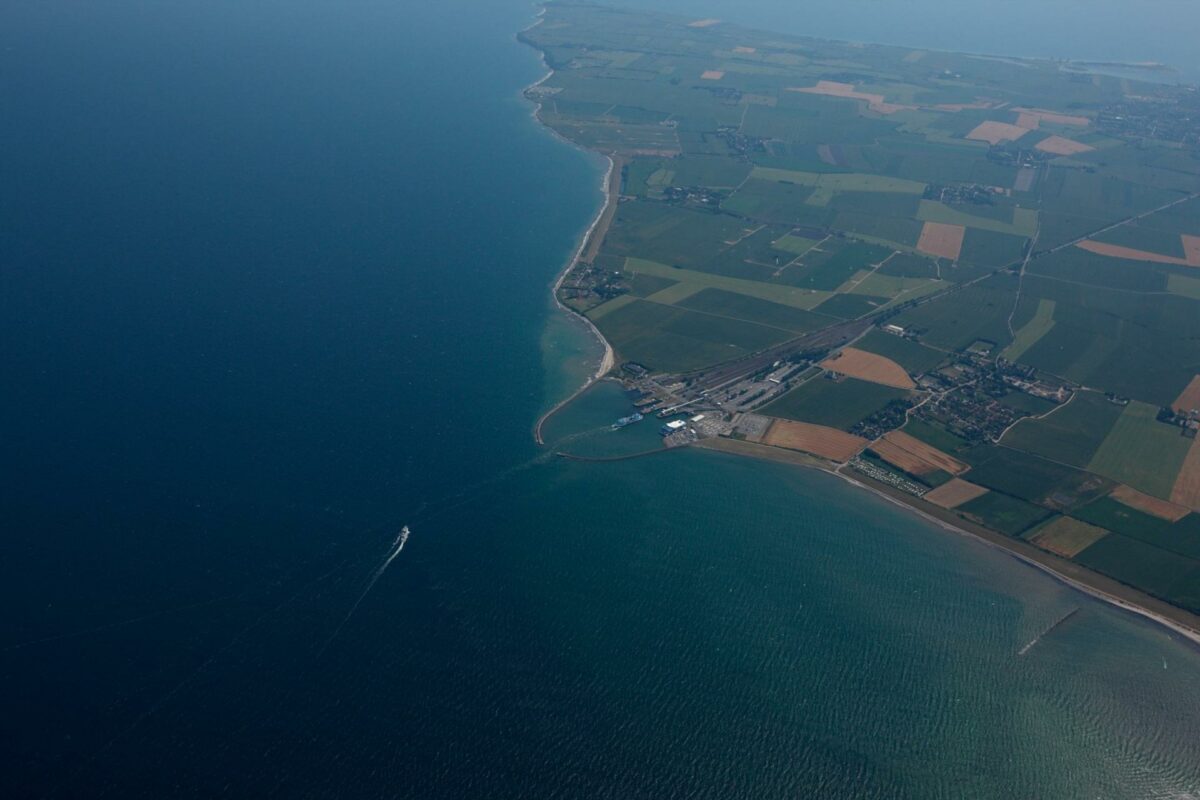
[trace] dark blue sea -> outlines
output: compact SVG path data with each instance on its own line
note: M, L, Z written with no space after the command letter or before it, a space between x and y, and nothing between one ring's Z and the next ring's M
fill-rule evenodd
M536 13L524 0L212 2L9 0L0 7L0 429L0 683L0 797L731 798L1193 797L1200 793L1200 653L1160 627L1087 598L997 552L929 525L825 475L695 451L610 463L564 462L532 443L533 420L590 372L597 352L585 331L553 311L547 288L599 206L602 163L542 131L519 92L545 72L536 54L513 38ZM606 430L626 404L605 383L553 420L549 438L598 455L630 451L655 438L644 429ZM778 2L748 3L744 22L785 27ZM793 32L848 36L819 13ZM1025 650L1051 623L1077 608L1069 623Z

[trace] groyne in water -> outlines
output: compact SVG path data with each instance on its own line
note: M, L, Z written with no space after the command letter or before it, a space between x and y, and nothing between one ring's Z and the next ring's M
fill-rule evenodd
M1019 656L1023 656L1033 648L1041 640L1065 623L1080 611L1080 607L1075 607L1057 620L1026 644L1018 653Z

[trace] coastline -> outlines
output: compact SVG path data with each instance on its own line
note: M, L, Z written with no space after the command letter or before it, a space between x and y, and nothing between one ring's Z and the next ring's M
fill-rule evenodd
M1110 583L1128 593L1144 594L1138 590L1124 586L1098 573L1076 566L1078 576L1070 576L1049 562L1049 553L1044 561L1038 558L1043 553L1028 545L1037 554L1024 552L1015 545L1023 541L983 530L970 530L964 525L940 518L919 507L885 491L867 484L838 470L827 470L849 483L908 510L943 530L967 537L1006 554L1027 565L1037 569L1075 590L1156 623L1183 637L1200 649L1200 628L1193 627L1173 618L1166 612L1157 612L1148 607L1149 603L1126 599L1093 584L1102 582ZM1146 599L1157 604L1161 602L1147 595ZM1180 614L1189 613L1179 609ZM1168 608L1175 608L1163 603Z
M899 495L885 490L890 487L847 475L823 460L790 451L781 451L782 455L766 452L778 449L730 439L706 439L695 444L702 448L739 456L780 462L821 470L910 511L943 530L967 537L1000 551L1086 595L1156 623L1181 636L1193 646L1200 649L1200 617L1084 567L1065 560L1060 564L1054 561L1055 557L1032 546L957 517L943 518ZM602 184L605 201L580 239L578 246L556 277L551 288L555 307L582 321L603 346L604 352L596 371L583 385L541 415L533 427L534 440L540 446L544 445L541 429L548 420L601 379L613 368L615 356L612 346L594 324L585 316L563 304L557 296L562 283L587 249L605 217L619 200L619 175L614 189L613 178L620 156L584 147L563 137L540 121L541 102L531 100L534 106L532 116L547 132L579 149L606 157L608 165ZM554 75L555 71L546 61L545 53L525 40L522 34L542 24L546 8L539 8L536 21L517 36L518 40L538 51L547 70L546 74L523 90L522 97Z
M537 445L544 445L542 430L546 422L556 413L578 397L608 373L614 366L615 354L611 345L589 318L560 302L558 294L563 282L588 248L605 218L610 215L619 199L620 176L616 174L618 158L614 155L582 147L559 134L541 121L538 115L542 107L540 102L529 100L533 105L531 115L541 128L560 140L581 151L600 155L607 160L607 168L599 186L605 200L580 237L577 247L557 274L549 289L556 309L582 322L602 346L603 352L595 371L580 387L546 411L535 422L532 433ZM544 52L533 48L538 52L547 71L542 77L522 90L522 97L528 98L528 92L548 80L555 72L546 61ZM520 35L542 24L546 8L542 7L539 11L535 22L518 35L518 41L529 46Z
M537 420L533 428L534 441L540 446L545 444L542 434L543 425L555 414L586 391L611 370L615 362L615 355L612 347L592 321L584 315L565 305L559 299L558 294L564 280L578 262L590 243L597 228L608 213L611 206L615 205L617 192L612 190L612 180L615 170L616 160L613 156L605 155L608 165L601 187L605 195L605 201L596 216L581 237L577 249L557 275L550 289L556 310L569 315L582 322L603 347L603 353L595 371L580 387L546 411Z
M1195 647L1200 648L1200 625L1188 624L1194 615L1118 582L1101 574L1064 560L1060 565L1056 557L1024 542L970 523L957 517L950 519L939 516L913 502L911 496L899 493L882 484L876 484L868 478L848 475L828 462L803 453L790 451L773 452L776 448L736 440L706 439L695 444L700 448L737 456L782 463L816 470L832 475L920 517L926 522L945 531L969 538L1003 553L1048 575L1063 584L1086 595L1156 623L1181 636Z

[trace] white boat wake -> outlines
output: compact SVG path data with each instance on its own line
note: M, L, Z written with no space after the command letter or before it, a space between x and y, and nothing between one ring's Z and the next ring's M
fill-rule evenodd
M383 561L370 576L364 588L346 615L323 645L317 656L318 660L332 642L337 638L342 630L352 617L358 608L393 561L397 558L404 547L410 535L410 528L405 524L397 535Z

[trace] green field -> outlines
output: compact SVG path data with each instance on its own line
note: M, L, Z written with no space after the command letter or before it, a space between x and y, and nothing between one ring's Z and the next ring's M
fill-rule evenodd
M817 244L817 240L809 239L792 234L788 234L776 241L774 245L777 249L799 256L804 254Z
M1185 255L1180 237L1177 232L1160 230L1145 224L1136 223L1116 228L1094 237L1099 241L1172 257L1181 258Z
M1142 293L1156 293L1168 291L1168 266L1143 263L1131 270L1128 263L1117 259L1098 257L1079 248L1073 247L1030 261L1029 273L1064 280L1090 287L1105 288L1133 294Z
M911 249L917 245L924 224L908 217L848 210L837 212L830 224L836 229L853 235L857 238L885 246L891 249ZM880 195L892 197L896 195Z
M1018 362L1023 354L1046 334L1054 325L1053 315L1056 301L1042 298L1037 301L1036 310L1032 318L1017 329L1013 341L1002 353L1003 357L1013 362Z
M736 218L708 212L696 211L647 202L637 201L621 204L604 243L604 251L620 256L638 257L693 269L705 263L730 242L741 238L746 232L746 225Z
M881 355L898 363L910 373L916 375L930 370L947 357L945 353L926 347L914 341L881 331L877 329L873 329L855 343L854 347Z
M1174 523L1136 510L1106 496L1074 511L1072 515L1080 519L1168 551L1191 558L1200 559L1200 515L1192 514Z
M1017 536L1048 517L1052 512L1044 508L994 490L957 507L956 511L986 526L1011 536Z
M1019 391L1012 391L999 400L1000 404L1017 410L1034 417L1042 417L1060 406L1054 401L1038 397Z
M939 426L916 417L912 417L904 427L903 431L924 442L949 454L954 454L968 450L971 445L965 440Z
M886 297L897 303L916 299L939 291L947 287L947 283L939 280L892 276L875 271L850 289L850 293Z
M921 195L925 188L924 183L878 175L846 173L824 174L768 168L756 166L751 173L753 177L762 180L789 183L801 186L818 187L835 192L886 192Z
M856 242L839 242L824 245L821 253L811 252L803 258L800 266L789 267L784 278L790 284L823 291L835 291L859 271L878 263L888 256L888 251L878 246Z
M1166 293L1142 293L1054 280L1028 275L1023 290L1031 296L1055 301L1054 326L1022 354L1021 362L1087 385L1156 405L1168 405L1196 373L1200 373L1200 301Z
M796 332L802 332L821 328L836 321L832 318L797 308L715 288L705 288L676 304L694 310L721 315Z
M922 200L917 216L919 220L951 224L1025 237L1031 237L1037 229L1037 210L1015 207L1011 209L1004 209L1009 220L989 218L931 200Z
M661 162L664 169L668 169L673 173L669 184L677 186L702 186L729 189L733 189L740 185L750 173L750 166L741 161L711 156L692 156Z
M707 314L633 298L607 313L592 314L593 321L622 357L661 371L684 371L723 361L770 346L791 337L791 332L735 319Z
M997 267L1013 265L1021 260L1027 239L1023 237L977 228L967 228L959 260L963 263L983 267Z
M1177 474L1193 441L1182 437L1178 428L1158 422L1156 418L1158 408L1134 400L1125 409L1088 465L1088 469L1157 497L1169 499Z
M1200 611L1200 562L1117 533L1111 533L1078 555L1076 559L1082 564L1149 593L1194 611Z
M1016 424L1003 438L1004 445L1086 469L1104 442L1105 438L1121 416L1123 409L1098 393L1079 391L1070 401L1042 419L1026 419Z
M803 384L764 408L763 414L814 423L847 430L860 421L895 401L903 400L908 397L908 392L850 378L834 381L819 377Z
M646 275L694 284L702 288L715 288L801 309L811 309L831 296L831 292L822 292L797 287L777 285L670 267L659 263L642 259L630 258L625 263L624 271L631 276Z
M1001 346L1011 341L1006 324L1016 296L1016 279L1009 275L999 275L915 309L901 313L895 320L897 325L919 332L921 341L944 349L963 349L980 338Z
M964 476L967 480L1030 502L1061 510L1068 510L1105 494L1113 487L1112 482L1098 476L1030 454L1003 447L984 447L964 456L973 466Z
M938 278L937 264L932 258L914 253L901 252L896 254L880 267L878 274L901 277Z
M730 197L722 203L722 209L734 215L764 222L824 227L832 221L834 214L832 210L808 202L814 190L809 187L796 184L750 179Z
M1192 278L1177 274L1169 274L1166 279L1167 281L1167 290L1175 294L1195 300L1200 300L1200 279Z
M698 292L703 291L703 287L691 282L678 282L644 298L650 301L667 305L677 305Z
M884 308L888 302L889 298L855 294L837 294L817 307L818 312L845 319L855 319Z
M639 299L637 294L632 293L619 296L590 309L586 312L587 316L594 322L621 308L622 308L635 302Z
M632 277L630 281L631 293L638 297L647 297L676 284L679 282L667 278L645 274L640 274Z

